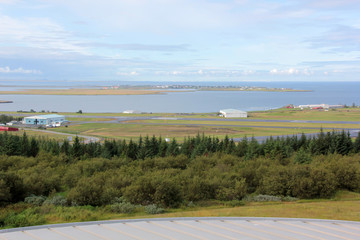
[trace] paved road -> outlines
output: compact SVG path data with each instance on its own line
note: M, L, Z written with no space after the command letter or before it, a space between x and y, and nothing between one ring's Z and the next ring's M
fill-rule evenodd
M58 132L47 130L35 129L31 128L27 128L24 130L28 131L28 130L32 131L43 132L54 134L56 134L68 136L73 137L77 136L81 138L84 138L84 143L97 142L99 142L101 139L97 137L82 135L73 134L67 133Z

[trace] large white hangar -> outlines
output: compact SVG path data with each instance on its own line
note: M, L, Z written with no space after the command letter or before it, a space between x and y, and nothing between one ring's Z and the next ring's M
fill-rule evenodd
M228 118L247 118L247 112L235 109L223 109L225 110L220 110L220 113L223 117Z
M360 222L333 220L298 219L278 218L249 218L226 217L222 218L173 218L101 221L50 225L11 229L0 230L0 239L5 240L67 240L71 239L82 240L116 240L120 239L129 240L191 240L195 239L210 240L222 240L226 239L235 240L243 239L248 240L279 240L310 239L333 240L341 239L343 240L360 239Z

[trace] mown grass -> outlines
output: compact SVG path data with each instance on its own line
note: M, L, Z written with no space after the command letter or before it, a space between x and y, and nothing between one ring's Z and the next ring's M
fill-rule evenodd
M305 110L297 109L289 109L282 108L278 109L266 111L256 112L250 112L248 117L255 119L271 119L294 120L309 120L330 121L360 121L360 108L346 108L332 109L328 111L321 110L317 110L303 109Z
M177 140L182 141L184 137L195 136L198 134L203 134L223 138L227 135L232 138L238 138L256 136L267 136L288 135L319 132L319 129L304 129L268 128L261 128L222 126L202 126L180 125L157 125L135 124L121 124L87 123L86 124L72 125L66 128L65 127L53 129L53 131L94 136L105 138L136 139L141 135L144 136L161 136L165 138L174 138Z
M91 121L95 122L102 121L111 121L116 119L112 118L101 118L85 117L68 117L65 119L71 122L74 121L74 122Z
M19 131L13 132L9 132L9 134L21 136L24 134L24 131L28 137L43 138L50 139L54 139L58 141L62 141L66 139L67 139L68 136L64 135L60 135L55 133L44 132L40 131L35 131L28 129L19 129Z
M215 125L234 126L234 125L241 126L247 126L270 127L282 127L305 128L336 128L360 128L360 124L341 124L319 123L315 123L293 122L259 122L237 121L204 121L182 120L137 120L135 121L129 121L129 123L156 123L169 124L167 123L174 124L195 124L212 125L217 126Z

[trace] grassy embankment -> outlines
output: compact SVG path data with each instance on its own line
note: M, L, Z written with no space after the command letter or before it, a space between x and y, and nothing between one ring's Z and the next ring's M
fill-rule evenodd
M81 206L75 207L56 207L51 205L29 208L29 204L20 203L8 206L0 209L0 218L5 217L9 212L18 213L22 212L22 216L27 219L25 224L32 225L88 221L119 219L171 217L275 217L298 218L328 219L341 220L360 221L360 194L346 191L341 191L331 199L300 200L291 202L239 202L243 206L230 207L231 202L211 201L198 203L191 207L185 206L175 209L166 209L166 212L162 214L151 215L145 213L143 208L139 207L134 213L128 214L123 214L113 213L108 206L102 207ZM23 218L18 215L19 220Z

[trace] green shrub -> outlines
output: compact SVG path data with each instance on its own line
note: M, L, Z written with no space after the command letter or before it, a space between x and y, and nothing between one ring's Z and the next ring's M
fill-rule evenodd
M65 197L60 195L56 195L58 196L55 196L49 199L46 199L43 203L43 205L50 205L61 206L65 206L67 205L67 201Z
M36 213L37 209L27 209L22 212L18 214L14 213L9 214L4 221L4 225L8 227L23 227L27 226L40 225L45 223L46 221L44 216L40 214Z
M269 195L265 195L259 194L259 195L252 196L248 196L244 199L247 201L252 202L277 202L282 200L281 197Z
M38 196L31 194L33 195L29 195L31 196L25 198L24 202L27 203L37 206L40 206L45 202L46 198L47 197L42 196Z
M128 202L120 202L122 203L117 203L110 205L112 212L119 213L124 213L128 214L133 213L135 209L135 205L132 204Z
M286 197L282 197L282 201L289 202L300 200L298 198L289 196L284 196Z
M150 205L148 205L144 207L145 212L148 214L160 214L165 212L166 211L162 208L157 206L158 205L152 204Z

